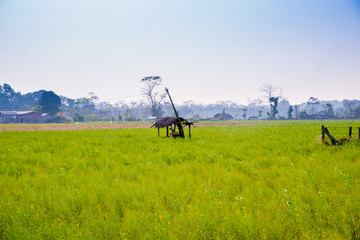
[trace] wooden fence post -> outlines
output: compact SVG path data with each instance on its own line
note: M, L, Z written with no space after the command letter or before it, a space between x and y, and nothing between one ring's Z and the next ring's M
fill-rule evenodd
M324 125L322 125L322 143L324 143L324 140L325 140ZM360 128L359 128L360 129ZM360 130L359 130L360 131Z
M352 127L350 125L349 130L349 141L352 137Z
M324 127L324 133L330 138L332 145L336 145L340 142L337 140L331 135L326 127Z

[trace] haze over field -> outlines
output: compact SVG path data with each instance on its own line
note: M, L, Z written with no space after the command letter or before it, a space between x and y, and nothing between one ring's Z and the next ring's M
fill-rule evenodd
M233 0L219 1L191 0L177 1L160 0L148 1L143 0L121 1L110 0L100 1L90 1L0 0L0 82L9 84L22 93L36 91L40 89L52 90L61 95L74 98L94 92L104 100L140 94L141 78L150 75L160 75L178 103L190 100L201 103L213 103L219 100L232 100L246 105L247 99L259 96L259 86L268 82L283 88L291 104L305 102L311 95L323 100L357 99L360 86L360 0L313 0L291 1L282 0L268 1Z

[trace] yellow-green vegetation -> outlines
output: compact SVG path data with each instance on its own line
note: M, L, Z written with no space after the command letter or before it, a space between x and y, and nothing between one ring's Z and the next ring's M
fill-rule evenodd
M70 131L0 132L0 239L252 239L256 238L285 239L359 239L360 232L360 143L353 142L339 146L327 146L320 144L321 125L334 126L360 126L360 122L311 122L307 121L289 125L213 127L199 127L192 130L192 139L171 139L157 137L157 131L152 129L86 130Z

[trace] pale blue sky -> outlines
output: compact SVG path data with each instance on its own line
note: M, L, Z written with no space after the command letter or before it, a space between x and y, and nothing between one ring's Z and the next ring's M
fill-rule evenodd
M262 84L270 82L283 88L285 97L293 104L305 101L311 96L324 100L339 99L360 99L360 0L223 0L219 1L191 0L176 1L168 0L60 0L0 0L0 84L7 83L23 93L41 89L52 90L58 94L73 97L85 96L93 91L103 99L108 99L140 94L141 86L140 80L143 76L160 75L177 103L190 100L202 103L213 103L219 100L231 100L246 104L249 98L255 98L261 95L258 89Z

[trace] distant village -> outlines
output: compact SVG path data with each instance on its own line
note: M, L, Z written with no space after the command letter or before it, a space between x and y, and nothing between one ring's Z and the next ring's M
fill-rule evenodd
M35 92L23 94L16 92L9 84L0 85L0 123L60 123L83 122L97 122L106 121L110 122L129 121L153 121L164 116L174 116L171 104L165 98L154 106L145 100L138 102L124 102L120 101L116 103L100 102L96 94L92 93L85 97L73 99L58 95L51 91L40 90ZM232 120L236 121L247 120L285 120L290 119L295 120L318 119L360 119L360 100L341 100L323 101L311 96L307 102L297 105L291 105L286 98L273 98L267 102L266 99L262 101L258 99L250 101L247 105L238 104L231 101L220 101L213 104L198 104L192 101L188 101L181 104L175 104L181 116L189 120L198 121L223 121ZM144 94L146 100L146 91Z

